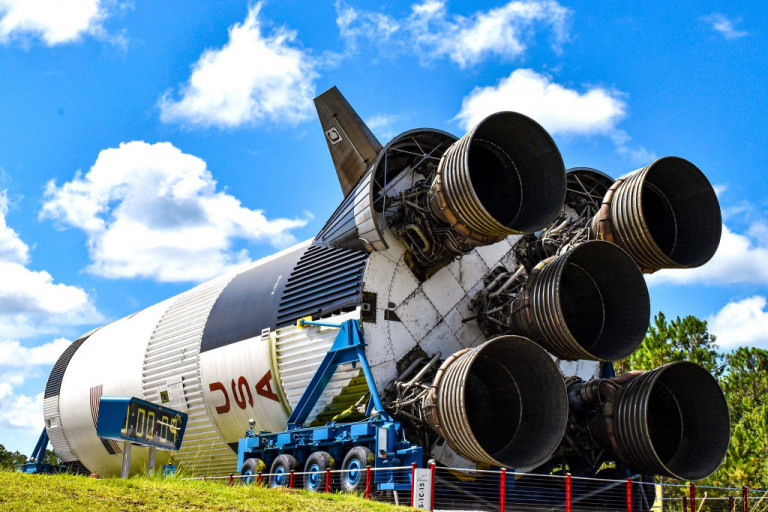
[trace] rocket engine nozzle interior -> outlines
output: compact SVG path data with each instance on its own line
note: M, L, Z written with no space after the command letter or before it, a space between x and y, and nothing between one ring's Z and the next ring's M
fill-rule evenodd
M539 266L530 276L523 291L515 299L511 307L510 330L533 339L558 358L565 359L617 360L630 355L643 340L650 317L650 300L645 282L635 263L625 251L615 245L602 241L589 241L578 245L568 252Z
M591 228L598 237L613 241L628 251L644 272L651 272L664 268L689 268L701 266L711 259L718 247L722 229L720 208L714 189L701 171L689 161L678 157L664 157L637 171L617 180L606 195L600 212L593 218Z
M512 112L499 112L488 117L454 144L444 153L437 176L429 192L429 205L432 212L442 220L450 224L463 235L481 241L494 241L513 233L534 231L543 227L555 217L560 210L565 193L565 168L560 153L550 135L537 123L524 115Z
M646 474L657 474L685 480L697 480L707 477L719 467L727 452L730 436L730 420L728 406L723 392L715 379L707 370L696 364L686 361L671 363L638 376L621 389L617 395L614 414L615 432L621 457L634 469Z
M535 467L551 456L565 433L568 411L568 399L560 370L544 350L526 338L519 336L501 336L474 348L458 352L446 360L438 372L424 406L427 422L457 453L470 460L519 469Z

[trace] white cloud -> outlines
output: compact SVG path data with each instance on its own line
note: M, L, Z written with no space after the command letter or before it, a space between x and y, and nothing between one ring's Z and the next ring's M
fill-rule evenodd
M103 33L103 28L101 24L108 14L101 0L0 0L0 42L5 42L14 37L29 35L41 38L48 46L72 42L79 39L85 34L98 35Z
M691 269L664 269L646 277L646 281L651 285L667 283L681 285L698 283L713 285L725 285L737 283L748 283L760 285L768 285L768 231L762 223L758 222L753 224L746 235L734 233L727 226L723 225L721 240L717 251L711 260L703 266Z
M373 133L378 134L381 141L385 143L396 135L395 126L401 121L404 116L391 114L377 114L365 120L366 124Z
M488 115L501 110L511 110L523 113L536 120L552 134L602 134L609 135L616 131L616 125L626 114L626 104L618 92L599 87L590 88L583 93L563 86L554 82L549 78L529 69L517 69L499 82L497 86L477 87L462 101L462 107L457 117L465 130L471 128Z
M634 161L645 163L655 160L655 154L643 148L630 148L631 137L616 125L626 116L627 106L622 92L598 86L586 88L583 92L568 88L551 80L551 78L529 69L517 69L508 76L500 80L496 86L476 87L462 101L462 107L456 117L464 130L469 130L487 116L498 111L507 110L523 113L540 123L551 135L577 135L582 136L599 135L609 137L619 153L624 154Z
M7 226L6 218L8 207L7 194L4 190L0 194L0 277L0 340L19 339L43 333L55 332L63 326L80 325L99 322L103 319L88 295L82 288L55 282L49 272L32 270L27 267L30 259L28 246L22 241L14 230Z
M741 22L741 17L734 20L729 19L724 15L716 12L701 18L701 20L710 25L712 29L721 34L725 39L730 40L737 39L749 35L749 32L735 29L735 25Z
M267 219L262 211L243 207L238 199L224 192L216 192L217 184L202 159L182 152L170 143L149 144L142 141L134 141L101 151L91 170L83 176L79 171L73 179L59 187L53 182L48 182L41 217L55 219L82 230L87 234L91 263L88 270L97 275L110 278L149 278L164 282L200 281L219 275L231 268L251 261L246 250L235 251L231 248L236 237L251 242L267 241L277 247L284 247L296 241L289 231L307 224L305 219Z
M66 348L71 344L70 340L63 338L59 338L47 343L32 347L23 346L19 341L0 341L0 367L27 367L33 365L53 365Z
M353 52L362 41L373 43L390 54L394 51L411 54L425 62L447 57L464 69L490 57L497 57L510 61L520 58L534 40L537 29L551 32L553 49L559 53L562 44L569 39L570 10L551 0L536 0L512 1L500 7L484 11L477 11L468 16L449 15L444 0L427 0L412 5L410 16L399 20L381 13L358 10L341 1L336 2L337 22L341 36Z
M0 428L19 429L39 429L42 425L43 399L43 393L32 396L17 393L16 387L21 386L29 377L39 377L38 370L42 367L51 367L71 342L63 337L41 345L30 347L25 346L17 341L0 341Z
M728 350L743 346L750 346L768 349L768 313L765 309L766 305L766 297L756 295L742 300L729 302L719 311L707 319L709 330L717 336L717 342L721 349Z
M27 263L29 259L29 250L27 245L21 240L16 232L11 228L7 226L6 218L8 211L8 204L7 191L0 191L0 261L15 263L23 265Z
M12 429L33 429L38 432L43 426L43 392L32 397L22 394L15 394L12 386L7 383L0 383L0 427Z
M166 122L181 122L205 126L233 127L265 120L274 123L295 124L311 117L314 111L312 99L315 95L315 63L308 53L295 45L296 33L280 26L267 36L262 34L262 22L259 17L261 2L251 7L244 22L229 28L229 41L220 49L208 49L193 67L189 81L180 88L181 98L177 101L166 95L160 99L161 119Z

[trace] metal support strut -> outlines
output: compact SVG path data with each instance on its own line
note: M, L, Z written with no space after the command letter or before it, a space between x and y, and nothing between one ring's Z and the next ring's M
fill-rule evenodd
M287 424L289 430L302 427L307 418L328 384L338 366L347 363L360 362L371 396L372 403L376 410L378 415L386 419L390 419L385 411L375 384L372 373L365 354L365 345L358 320L348 320L338 324L303 320L299 320L298 327L312 326L339 328L339 332L330 350L328 351L296 407L289 418Z

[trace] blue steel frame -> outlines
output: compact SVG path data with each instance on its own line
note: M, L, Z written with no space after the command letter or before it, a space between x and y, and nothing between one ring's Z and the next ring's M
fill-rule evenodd
M307 418L331 379L337 367L342 364L360 362L372 398L371 402L376 409L379 416L390 419L384 411L364 350L365 344L358 320L349 320L339 324L300 320L299 326L310 325L340 328L340 330L331 348L330 348L290 417L287 424L289 430L302 427Z
M240 473L246 459L254 457L261 459L268 469L279 454L289 454L297 458L300 464L299 472L312 452L320 450L326 451L339 463L353 446L365 446L374 453L375 469L409 466L413 463L422 464L423 448L409 443L399 422L395 421L385 412L364 351L365 344L358 320L350 320L339 324L309 321L300 321L300 325L312 325L339 328L339 333L293 412L288 420L288 430L281 432L260 432L256 434L250 429L245 432L245 437L239 440L237 469ZM330 422L320 427L303 427L305 422L339 365L359 362L364 373L371 397L365 420L349 423ZM410 470L407 479L396 480L393 471L375 471L374 482L379 490L401 490L410 489ZM376 414L370 415L375 406Z
M45 456L47 447L49 443L49 437L44 427L30 458L30 462L17 465L18 471L24 473L54 473L66 471L66 466L62 465L55 465L42 462Z

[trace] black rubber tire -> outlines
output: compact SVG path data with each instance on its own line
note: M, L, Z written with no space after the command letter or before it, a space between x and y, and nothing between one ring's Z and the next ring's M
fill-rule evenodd
M322 451L315 451L309 457L305 465L303 478L304 482L304 489L313 492L324 492L326 484L326 469L333 469L334 464L334 460L328 452ZM329 484L333 488L333 477L332 475Z
M363 446L355 446L346 455L343 461L341 468L343 472L340 475L340 486L342 491L347 492L364 492L366 485L366 466L374 467L375 461L373 451Z
M266 473L266 465L260 458L250 458L245 460L241 469L240 475L245 477L240 479L242 484L251 485L256 479L256 477L259 472Z
M291 455L287 454L281 454L276 457L270 468L269 487L278 487L282 486L287 487L290 485L290 472L294 471L298 468L299 464L297 459ZM301 484L297 481L299 477L295 475L294 487L297 487Z

